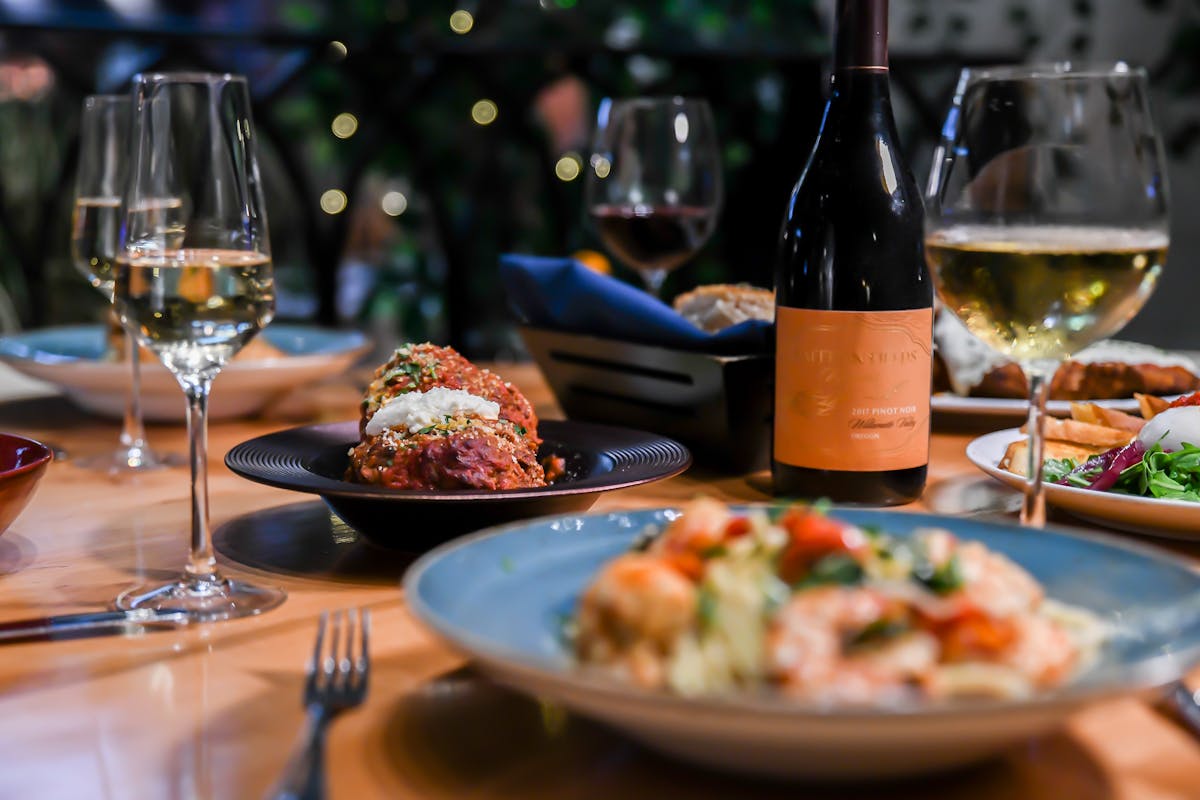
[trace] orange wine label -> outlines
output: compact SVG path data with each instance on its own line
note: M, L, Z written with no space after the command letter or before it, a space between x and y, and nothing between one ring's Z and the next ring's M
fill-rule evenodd
M778 306L776 322L776 384L774 428L774 456L777 461L799 467L845 471L879 471L920 467L928 462L930 430L930 397L932 358L932 309L864 312L799 309Z

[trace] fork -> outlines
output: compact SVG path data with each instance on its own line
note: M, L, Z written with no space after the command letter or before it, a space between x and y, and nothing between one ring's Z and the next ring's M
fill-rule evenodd
M342 712L361 704L367 694L369 671L368 645L370 624L370 610L352 610L321 613L312 659L308 665L303 701L307 712L307 721L280 780L269 795L274 800L319 800L327 795L324 765L324 748L326 727L332 719ZM353 657L357 638L357 658Z

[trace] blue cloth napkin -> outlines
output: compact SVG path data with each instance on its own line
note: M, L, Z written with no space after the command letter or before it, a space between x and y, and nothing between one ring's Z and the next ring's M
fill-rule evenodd
M569 258L543 257L507 253L500 258L501 277L513 309L526 323L537 327L699 352L727 354L753 354L770 352L773 341L771 322L748 320L714 334L703 332L668 305L639 289L609 276L600 274Z

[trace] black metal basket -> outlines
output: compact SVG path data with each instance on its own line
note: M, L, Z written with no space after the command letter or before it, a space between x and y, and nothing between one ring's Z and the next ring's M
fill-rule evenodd
M745 472L769 466L774 359L768 355L712 355L524 326L520 332L567 416L573 419L610 423L659 433L680 440L692 450L697 462L722 471Z

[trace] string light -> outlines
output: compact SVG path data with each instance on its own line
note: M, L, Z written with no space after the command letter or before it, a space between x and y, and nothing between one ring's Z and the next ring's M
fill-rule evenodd
M393 217L398 216L404 213L408 205L408 201L405 195L401 192L393 190L385 193L381 199L381 207L384 213Z
M570 182L578 178L581 172L581 160L577 153L568 153L559 158L555 165L555 175L561 180L565 182Z
M347 205L347 197L345 193L338 189L329 189L322 193L320 200L320 207L327 214L334 215L343 212Z
M358 121L354 114L343 112L335 116L331 124L331 128L333 135L340 139L347 139L354 135L358 127Z
M489 125L495 121L498 115L498 107L491 99L481 99L472 105L471 114L472 120L477 124L483 126Z
M455 11L451 14L449 22L451 30L457 34L466 34L473 28L474 22L473 16L470 12L461 9Z

